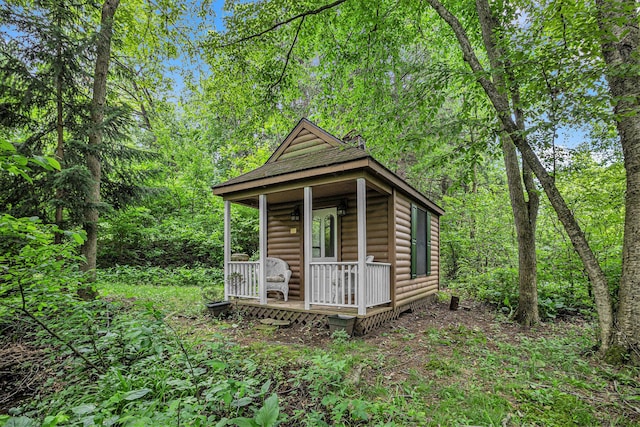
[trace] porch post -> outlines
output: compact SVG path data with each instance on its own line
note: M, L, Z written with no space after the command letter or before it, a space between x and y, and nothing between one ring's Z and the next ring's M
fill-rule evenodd
M303 228L304 264L304 300L305 310L309 310L310 306L312 287L311 261L312 253L312 187L304 187L304 198L303 217L304 221Z
M229 266L231 251L231 202L228 200L224 200L224 234L223 238L224 244L223 266L224 272L223 277L224 281L223 285L224 287L224 300L227 301L229 300L229 292L227 280L229 275Z
M365 270L366 266L365 260L366 260L367 241L366 232L366 182L364 178L357 178L357 218L358 240L358 276L357 280L358 288L357 294L358 314L362 315L366 314L366 291L367 287L366 280L367 275Z
M266 280L266 265L265 260L267 256L267 196L264 194L260 194L259 197L259 267L258 288L259 302L263 305L267 303Z

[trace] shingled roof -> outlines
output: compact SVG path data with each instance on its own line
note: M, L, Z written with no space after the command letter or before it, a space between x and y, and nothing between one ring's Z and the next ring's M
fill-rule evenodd
M214 188L241 183L247 182L259 179L277 176L299 171L308 170L320 167L344 163L359 159L371 157L367 152L361 149L344 144L343 146L328 148L323 150L321 155L315 152L304 154L274 162L268 163L254 170L227 181L214 187Z
M345 143L309 121L303 118L274 152L264 165L254 170L214 186L214 194L223 196L237 191L242 191L253 186L260 187L312 177L317 177L327 173L343 172L349 170L367 170L384 179L394 186L412 195L440 214L445 211L388 169L375 160L364 148Z

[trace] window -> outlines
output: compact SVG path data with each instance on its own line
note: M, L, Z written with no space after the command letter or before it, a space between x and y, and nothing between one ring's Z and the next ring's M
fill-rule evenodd
M431 274L431 235L430 228L431 222L430 213L421 209L412 204L411 209L411 277L414 278L419 276L423 276Z
M336 208L330 208L328 209L319 209L313 211L312 231L312 259L315 261L337 261L337 245L336 230L337 232Z

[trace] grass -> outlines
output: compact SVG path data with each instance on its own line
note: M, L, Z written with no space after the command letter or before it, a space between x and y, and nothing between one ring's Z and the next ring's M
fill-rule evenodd
M492 325L494 332L463 325L421 330L400 327L392 331L386 348L372 346L366 338L349 340L337 336L323 348L272 343L273 337L256 333L244 347L238 347L235 351L255 377L284 384L307 383L309 401L319 400L316 411L295 417L296 422L321 425L320 419L339 425L388 422L392 425L523 425L576 426L609 423L622 426L637 425L639 420L631 408L638 398L638 391L631 385L639 372L631 368L616 369L604 366L583 351L593 345L591 329L579 326L552 328L550 336L510 335L500 332L500 325ZM134 299L162 306L164 311L198 316L202 314L199 287L161 287L150 285L109 284L100 286L101 293L113 297ZM356 366L365 366L366 378L356 386L348 381ZM415 353L417 338L425 352L418 360L408 361ZM614 383L625 390L619 394L606 392ZM407 368L399 375L390 375L398 366ZM221 322L218 331L224 335L226 325ZM393 356L387 353L386 349L393 349ZM303 365L311 359L311 367Z
M345 425L426 426L453 425L511 426L530 425L561 426L603 425L632 426L640 424L640 369L605 365L587 350L594 346L592 326L583 322L548 324L534 331L522 331L501 320L492 320L486 324L433 322L422 325L420 315L429 319L432 313L414 314L416 321L400 323L375 337L352 338L312 328L292 328L267 335L250 327L250 320L217 321L204 316L199 286L160 286L153 284L102 283L98 287L100 294L128 308L120 324L110 315L108 327L94 340L96 348L107 348L101 358L121 361L122 365L113 365L106 375L86 388L80 380L50 398L57 406L57 413L24 410L27 415L67 417L70 423L88 423L81 412L90 410L94 420L120 419L123 425L163 424L208 425L298 425L302 426ZM302 340L308 333L316 333L314 340ZM166 318L173 327L169 331L164 327ZM46 400L40 400L39 408L47 408Z
M152 303L156 308L168 313L177 313L189 317L198 316L202 315L203 307L203 302L201 294L201 288L197 286L159 286L143 284L106 283L102 282L97 285L98 291L101 296L110 298L134 300L141 303Z

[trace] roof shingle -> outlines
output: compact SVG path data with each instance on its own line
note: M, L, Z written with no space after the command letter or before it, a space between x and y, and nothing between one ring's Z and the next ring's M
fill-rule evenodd
M325 149L321 151L306 154L266 164L254 170L214 186L215 188L267 178L305 170L309 170L330 165L334 165L371 157L367 152L359 148L346 145Z

